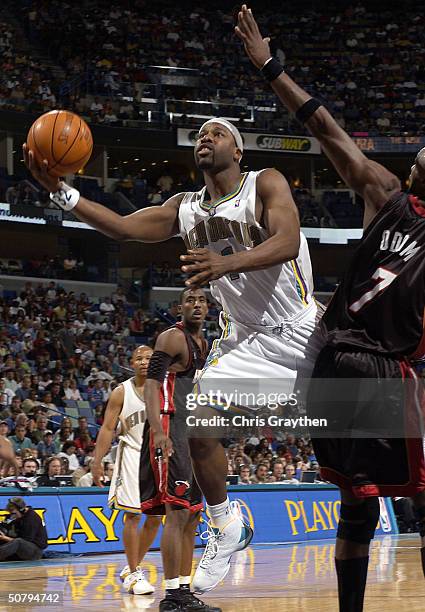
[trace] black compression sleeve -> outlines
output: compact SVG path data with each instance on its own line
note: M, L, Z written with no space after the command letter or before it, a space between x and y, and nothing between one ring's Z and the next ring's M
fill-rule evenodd
M174 359L170 355L162 351L154 351L150 360L148 369L147 378L156 380L161 383L163 382L167 371L172 363Z

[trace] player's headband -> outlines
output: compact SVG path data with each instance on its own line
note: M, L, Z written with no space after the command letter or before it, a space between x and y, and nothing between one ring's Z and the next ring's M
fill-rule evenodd
M199 132L201 132L203 128L209 124L214 123L220 124L226 128L231 132L233 136L238 149L243 153L243 142L242 137L238 129L230 122L223 118L212 118L204 123L200 128Z

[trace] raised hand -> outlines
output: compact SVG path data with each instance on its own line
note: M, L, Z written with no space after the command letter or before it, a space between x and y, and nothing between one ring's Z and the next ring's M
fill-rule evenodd
M270 38L263 38L259 30L258 25L250 9L244 4L238 14L238 24L235 28L236 35L241 39L244 44L245 49L248 56L252 62L257 68L261 69L267 60L271 58L270 45L269 47Z

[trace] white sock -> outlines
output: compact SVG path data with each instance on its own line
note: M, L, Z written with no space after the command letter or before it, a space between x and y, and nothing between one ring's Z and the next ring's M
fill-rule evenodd
M180 586L190 586L191 580L191 576L179 576L179 580Z
M214 526L220 529L226 525L231 517L230 502L228 496L225 501L219 504L211 506L207 504L207 511L209 515Z
M165 579L165 586L166 590L172 590L179 589L180 585L179 578L177 577L178 578L169 579Z

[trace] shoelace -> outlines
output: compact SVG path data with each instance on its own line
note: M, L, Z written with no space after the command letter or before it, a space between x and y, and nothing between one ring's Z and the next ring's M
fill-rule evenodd
M237 516L245 525L249 525L250 523L249 517L245 514L243 513L242 508L239 501L235 500L234 500L230 502L231 513L235 516Z
M207 525L207 530L200 534L200 539L206 541L206 547L200 563L201 567L207 568L212 560L214 559L218 552L218 542L222 534L218 531L217 534L209 523Z

